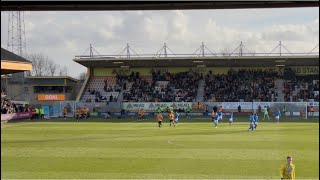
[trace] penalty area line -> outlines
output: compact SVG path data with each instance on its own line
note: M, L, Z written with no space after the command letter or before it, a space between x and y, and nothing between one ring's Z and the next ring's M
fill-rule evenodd
M176 140L173 139L171 140L167 140L167 143L170 144L183 147L187 147L184 145L175 143L174 141Z

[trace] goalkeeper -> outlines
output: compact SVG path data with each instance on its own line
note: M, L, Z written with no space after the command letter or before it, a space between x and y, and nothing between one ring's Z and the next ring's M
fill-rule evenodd
M264 106L264 115L263 119L264 121L267 116L268 120L270 120L270 118L268 112L267 106Z

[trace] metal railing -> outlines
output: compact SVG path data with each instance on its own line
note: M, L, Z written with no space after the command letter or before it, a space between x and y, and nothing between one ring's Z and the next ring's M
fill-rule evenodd
M160 56L156 56L153 54L138 54L140 55L131 54L130 57L125 56L113 55L77 55L76 54L75 59L95 59L108 58L112 59L117 58L121 59L140 58L155 58L153 59L162 58L190 58L195 58L200 57L198 58L205 57L269 57L275 57L290 56L294 57L295 56L314 56L319 55L319 52L312 52L310 53L280 53L282 54L276 53L248 53L236 54L218 53L214 54L210 54L208 53L199 55L195 54L167 54L167 57Z

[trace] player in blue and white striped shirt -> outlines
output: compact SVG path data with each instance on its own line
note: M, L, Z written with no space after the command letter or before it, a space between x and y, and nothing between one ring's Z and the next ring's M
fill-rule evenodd
M180 115L178 112L175 112L174 115L174 127L178 124L178 120L180 119L178 119Z
M233 113L232 111L229 115L229 125L232 125L233 121Z
M254 131L254 117L253 113L252 113L249 118L250 118L250 126L248 130L249 132L251 128L251 131Z
M222 123L222 112L220 111L216 114L218 114L218 122Z
M256 128L258 125L259 119L257 114L254 114L254 130L256 130Z
M218 117L217 113L216 113L213 118L215 126L216 129L218 126Z
M277 112L276 110L275 115L277 123L279 123L280 117L281 117L281 113L279 109L277 109Z

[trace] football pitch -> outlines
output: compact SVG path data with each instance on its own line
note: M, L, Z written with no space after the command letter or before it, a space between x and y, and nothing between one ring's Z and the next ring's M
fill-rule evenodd
M83 122L76 122L60 120L47 122L22 122L1 124L1 179L140 179L280 179L280 166L285 163L287 155L291 155L296 168L296 179L319 179L319 121L309 122L302 122L307 120L298 120L301 122L285 122L278 124L261 120L256 132L248 132L248 122L236 122L230 127L226 121L216 129L211 122L195 122L187 122L181 119L177 127L170 127L168 122L164 121L163 127L159 129L156 121L150 122L138 122L134 119L129 119L120 123L112 123L118 120L105 122L91 118Z

